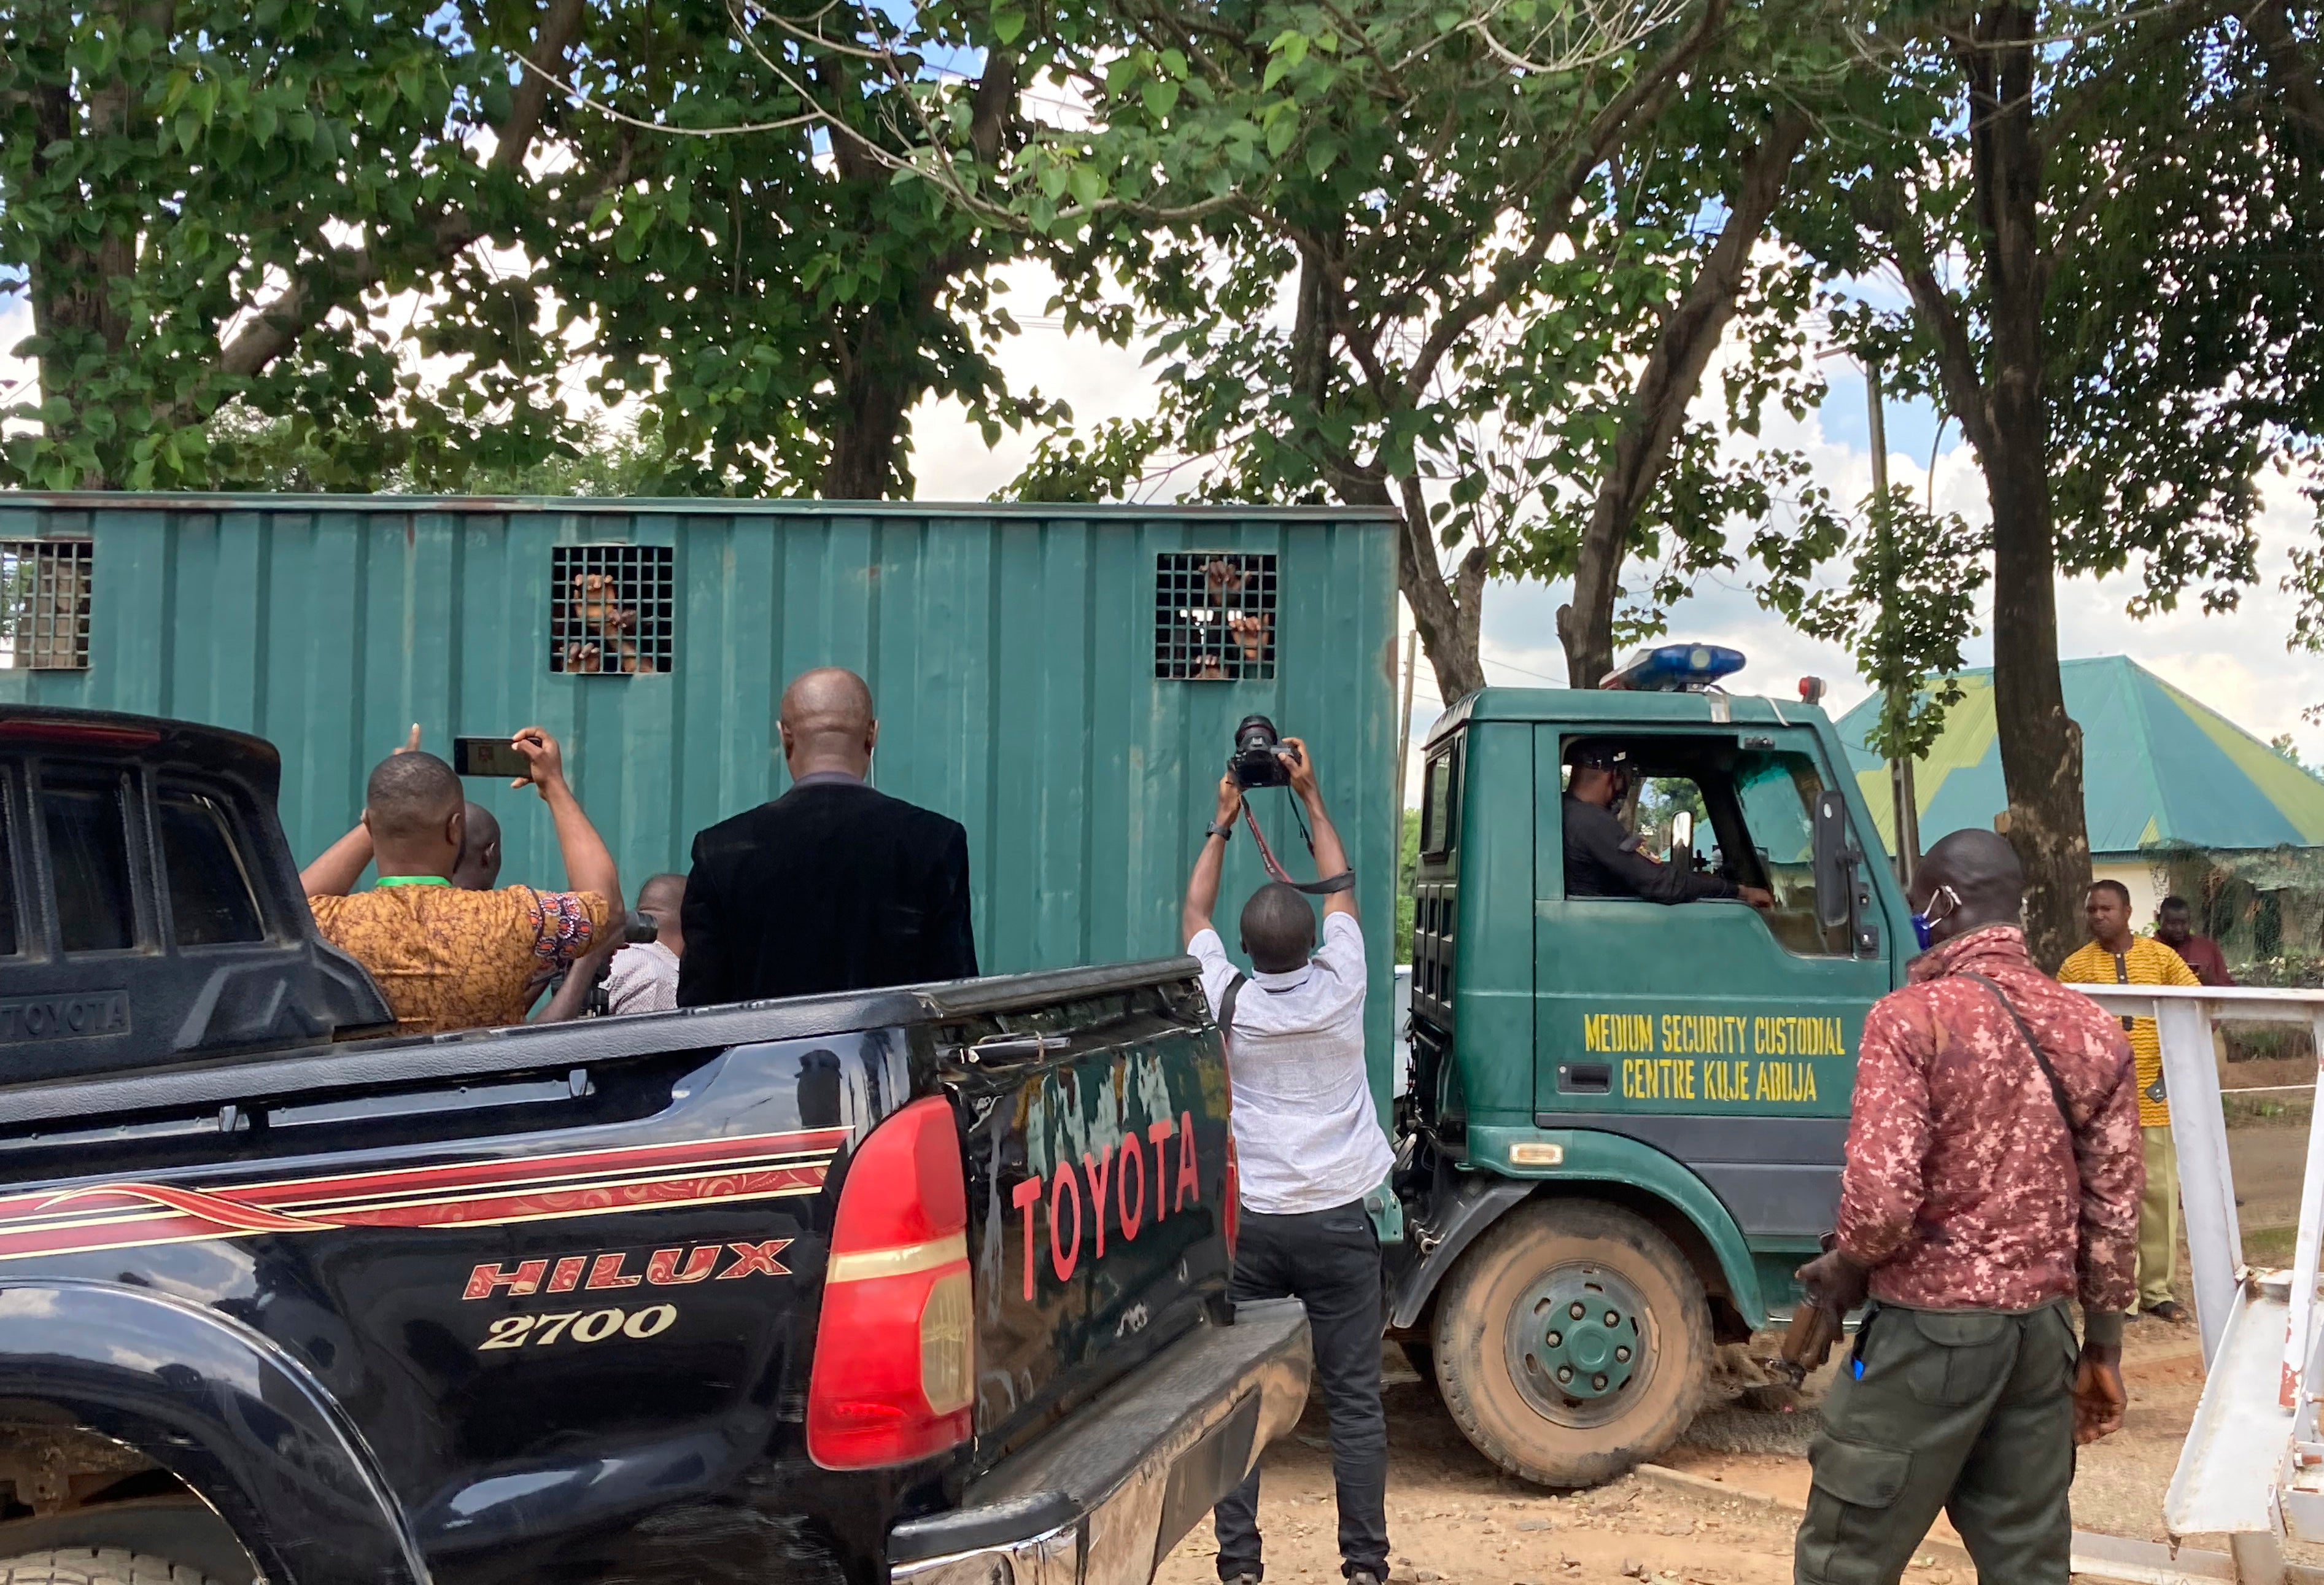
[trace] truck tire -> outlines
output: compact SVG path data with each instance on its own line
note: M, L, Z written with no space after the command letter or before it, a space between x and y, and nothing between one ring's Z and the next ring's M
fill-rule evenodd
M60 1548L0 1560L0 1585L215 1585L209 1577L194 1567L174 1563L166 1559L120 1549Z
M1462 1258L1437 1301L1433 1357L1441 1393L1456 1424L1473 1445L1505 1470L1540 1485L1565 1488L1600 1484L1665 1451L1692 1423L1708 1384L1711 1341L1708 1304L1701 1280L1671 1240L1645 1220L1616 1206L1591 1201L1537 1201L1514 1209L1483 1234Z

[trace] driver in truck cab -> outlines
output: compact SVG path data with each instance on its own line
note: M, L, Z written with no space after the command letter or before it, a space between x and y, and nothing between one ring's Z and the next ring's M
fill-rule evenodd
M1646 854L1612 810L1627 799L1637 779L1628 749L1599 739L1572 743L1565 755L1571 772L1562 805L1567 897L1580 898L1632 898L1669 905L1707 899L1739 899L1763 910L1774 908L1775 899L1769 890L1680 865L1661 863Z

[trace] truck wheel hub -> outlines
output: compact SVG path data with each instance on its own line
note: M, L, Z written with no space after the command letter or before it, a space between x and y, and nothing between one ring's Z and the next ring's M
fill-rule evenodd
M1600 1424L1622 1413L1628 1390L1648 1372L1645 1302L1634 1286L1616 1273L1600 1267L1576 1265L1558 1267L1539 1276L1516 1304L1507 1341L1511 1378L1533 1407L1551 1419L1570 1424Z

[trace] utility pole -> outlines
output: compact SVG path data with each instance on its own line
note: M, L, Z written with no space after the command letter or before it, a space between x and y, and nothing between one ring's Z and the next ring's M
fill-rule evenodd
M1868 360L1864 366L1868 395L1868 415L1875 500L1873 508L1877 559L1886 576L1881 593L1884 640L1893 632L1888 604L1893 594L1895 563L1888 506L1887 452L1880 370ZM1889 759L1895 871L1900 883L1909 888L1919 859L1917 809L1912 759L1908 756ZM1887 721L1892 729L1904 719L1912 702L1910 683L1892 683L1886 700Z
M1409 740L1409 729L1414 692L1418 634L1416 629L1407 636L1400 711L1395 774L1395 796L1392 806L1397 823L1397 852L1402 853L1404 801Z

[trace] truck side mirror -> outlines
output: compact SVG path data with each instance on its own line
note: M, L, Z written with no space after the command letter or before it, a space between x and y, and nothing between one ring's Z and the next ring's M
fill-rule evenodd
M1693 817L1691 811L1681 810L1674 815L1672 821L1669 856L1674 862L1683 854L1692 855L1693 849Z
M1813 838L1813 866L1819 925L1828 929L1849 925L1853 912L1853 869L1858 857L1849 836L1847 812L1844 797L1838 790L1827 790L1819 795L1814 810Z

